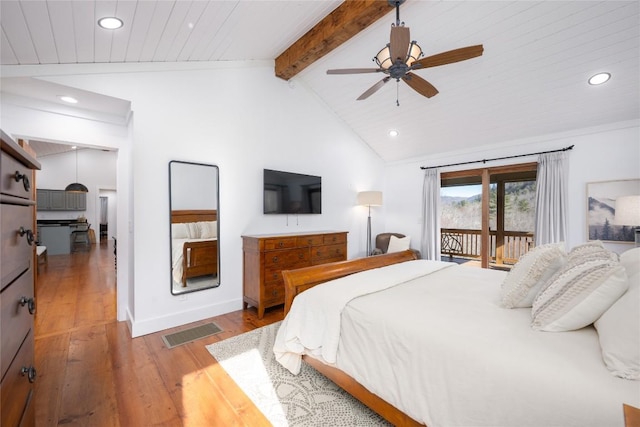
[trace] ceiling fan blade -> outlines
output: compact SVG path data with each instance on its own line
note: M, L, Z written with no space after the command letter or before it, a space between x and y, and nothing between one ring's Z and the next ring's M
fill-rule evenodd
M439 93L437 89L426 80L413 73L409 72L401 78L412 88L417 92L426 97L431 98Z
M424 58L414 62L412 65L412 69L425 68L438 66L458 62L480 56L483 54L483 45L475 45L444 52Z
M409 27L399 26L393 26L391 29L389 50L390 48L390 57L393 63L399 58L403 62L405 61L410 43L410 32Z
M357 98L357 100L364 100L377 91L386 83L392 78L388 76L378 82L370 88Z
M327 70L327 74L350 74L371 73L380 72L381 70L377 68L353 68L351 69L333 69Z

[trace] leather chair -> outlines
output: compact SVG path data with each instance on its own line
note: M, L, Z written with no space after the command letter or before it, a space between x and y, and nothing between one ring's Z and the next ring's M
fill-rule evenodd
M398 238L402 238L407 237L403 234L399 233L381 233L376 236L375 243L375 249L373 250L371 255L375 255L386 254L387 252L391 236L394 236ZM410 249L415 253L419 259L421 256L420 252L414 249Z

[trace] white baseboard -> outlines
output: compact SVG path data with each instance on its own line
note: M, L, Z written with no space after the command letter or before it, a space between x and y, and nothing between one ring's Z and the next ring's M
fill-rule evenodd
M242 299L236 299L228 301L210 305L191 310L168 314L167 316L157 317L150 319L142 319L138 320L129 318L131 334L133 338L198 321L219 315L242 309Z

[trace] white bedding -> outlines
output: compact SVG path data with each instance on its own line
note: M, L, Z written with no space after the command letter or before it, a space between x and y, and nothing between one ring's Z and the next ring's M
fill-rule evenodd
M210 241L214 241L218 239L203 238L191 239L184 238L182 239L172 239L172 275L174 282L178 283L182 283L183 265L183 250L184 244L188 242Z
M415 419L430 426L623 426L622 402L640 407L640 383L612 376L604 365L596 332L592 327L570 332L541 332L530 329L530 309L506 309L499 306L499 289L506 272L455 266L439 270L429 267L426 276L399 285L351 299L342 311L335 366L349 374L370 390ZM305 292L294 300L292 311L314 310L315 299L300 297L322 285ZM289 338L279 342L295 352L287 343L292 343L292 327L287 315L277 336ZM317 338L325 333L324 322L317 322L313 331L297 330L299 342L305 342L305 333ZM396 265L413 270L413 265L435 262L419 260Z

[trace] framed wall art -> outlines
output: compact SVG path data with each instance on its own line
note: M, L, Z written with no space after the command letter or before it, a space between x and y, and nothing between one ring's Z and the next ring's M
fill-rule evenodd
M632 225L625 225L617 224L615 219L616 201L617 198L627 196L640 196L640 179L631 179L627 180L607 181L587 183L587 216L588 240L597 240L621 243L633 243L635 239L635 227Z

